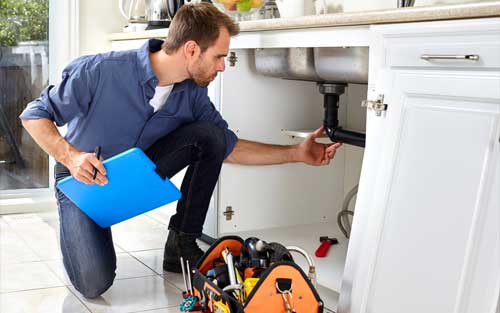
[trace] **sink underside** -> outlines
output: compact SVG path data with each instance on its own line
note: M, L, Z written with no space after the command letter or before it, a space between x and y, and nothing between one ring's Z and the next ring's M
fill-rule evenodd
M329 47L327 48L277 48L255 49L255 65L258 73L267 76L277 77L288 79L303 80L321 82L354 83L368 83L368 47Z

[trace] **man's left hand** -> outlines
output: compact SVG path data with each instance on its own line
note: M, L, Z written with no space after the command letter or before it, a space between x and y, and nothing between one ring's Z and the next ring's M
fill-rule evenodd
M298 160L307 164L318 166L321 165L328 165L335 154L337 149L341 147L343 143L323 144L316 142L316 138L320 137L323 133L324 127L322 126L309 135L305 139L302 143L298 144Z

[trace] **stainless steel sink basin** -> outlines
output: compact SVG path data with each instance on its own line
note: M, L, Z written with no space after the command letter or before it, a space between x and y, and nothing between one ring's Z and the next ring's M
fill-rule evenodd
M306 80L315 81L319 81L322 79L316 74L314 62L314 53L312 48L268 48L264 49L255 49L255 64L258 73L267 76L277 77L287 79Z
M347 47L343 48L335 47L333 48L314 48L314 61L316 72L320 78L326 81L349 83L368 83L368 51L369 51L368 47Z
M304 80L320 82L359 83L367 83L368 79L368 47L347 47L343 48L279 48L255 49L255 65L258 73L263 75L287 79Z

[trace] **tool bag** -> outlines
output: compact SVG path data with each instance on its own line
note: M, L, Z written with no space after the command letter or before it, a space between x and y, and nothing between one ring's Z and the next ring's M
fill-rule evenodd
M219 239L211 246L200 260L196 268L191 271L194 295L200 300L193 312L228 313L286 313L290 312L309 313L323 313L323 303L313 285L300 267L294 261L273 260L271 265L262 271L257 282L241 303L228 292L224 291L206 276L208 271L220 264L222 251L227 248L233 256L239 257L244 245L243 239L237 236L227 236Z

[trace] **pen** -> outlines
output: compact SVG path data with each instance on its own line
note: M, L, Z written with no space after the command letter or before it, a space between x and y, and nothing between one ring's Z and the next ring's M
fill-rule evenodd
M98 160L100 159L101 151L101 146L97 145L94 151L95 155ZM97 175L97 169L98 168L94 167L93 172L93 180L95 180Z

